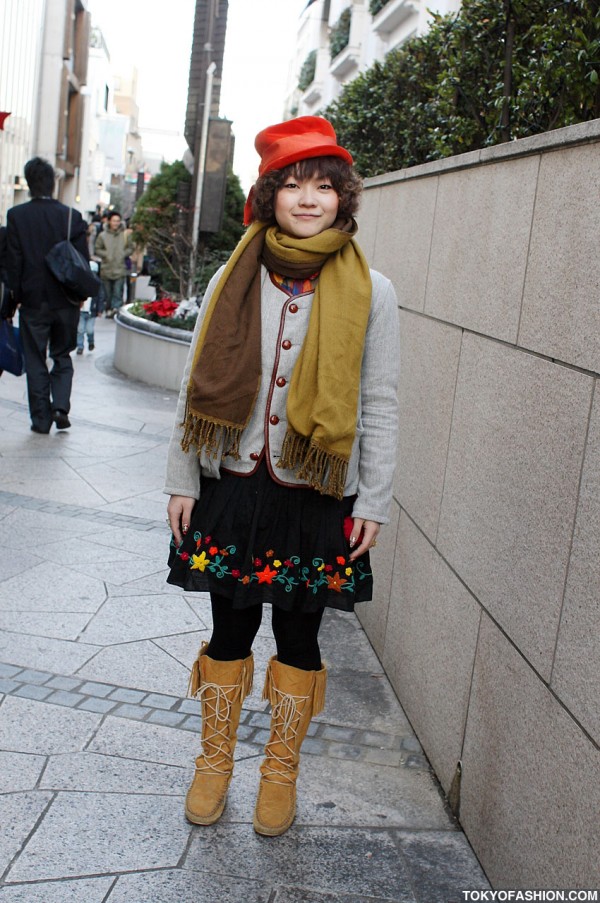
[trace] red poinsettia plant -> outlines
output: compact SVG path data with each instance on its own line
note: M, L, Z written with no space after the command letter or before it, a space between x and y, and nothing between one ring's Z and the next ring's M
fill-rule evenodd
M169 296L165 296L157 300L150 302L146 302L142 305L145 312L149 319L154 319L159 322L165 319L171 318L178 306L178 302L173 301Z

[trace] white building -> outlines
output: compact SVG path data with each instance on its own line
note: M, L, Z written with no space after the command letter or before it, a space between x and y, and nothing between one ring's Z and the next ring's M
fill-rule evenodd
M377 61L382 61L390 51L400 46L411 37L425 33L431 20L429 10L442 14L456 13L460 8L461 0L310 0L300 17L290 81L286 95L285 116L310 115L322 110L338 96L346 84Z

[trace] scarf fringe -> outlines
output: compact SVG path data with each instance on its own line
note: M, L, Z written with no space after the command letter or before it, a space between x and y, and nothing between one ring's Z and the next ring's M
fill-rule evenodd
M181 446L184 452L189 452L190 446L194 444L198 455L204 448L208 456L215 459L219 457L221 445L222 445L222 456L230 456L236 460L240 460L240 450L239 450L243 427L224 424L192 413L187 411L182 425L184 432L181 442Z
M327 451L314 443L309 439L288 429L283 444L281 454L277 466L281 468L295 471L297 477L306 481L313 488L323 494L329 495L342 500L347 479L348 461L344 458Z

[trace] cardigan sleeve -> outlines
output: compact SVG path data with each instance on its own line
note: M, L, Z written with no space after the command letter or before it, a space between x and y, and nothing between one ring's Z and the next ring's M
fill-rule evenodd
M180 495L196 499L200 498L200 458L192 451L185 453L180 445L183 435L182 423L184 419L187 394L187 387L201 327L208 306L208 302L224 268L222 266L212 277L205 293L198 315L183 374L179 396L176 409L175 419L167 455L166 478L163 493L170 495Z
M372 271L374 293L371 315L367 330L361 373L361 396L359 480L356 500L353 507L353 516L384 524L388 522L397 452L398 413L399 347L399 329L397 299L392 283L380 274Z

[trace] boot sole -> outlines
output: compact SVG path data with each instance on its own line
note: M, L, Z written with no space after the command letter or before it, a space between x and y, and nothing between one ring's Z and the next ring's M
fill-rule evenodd
M256 833L263 836L271 836L269 837L279 836L288 831L295 819L296 812L294 811L291 818L282 825L272 827L263 825L254 815L253 823L253 827Z
M186 805L185 810L185 815L188 821L193 824L207 826L211 825L218 821L222 815L225 807L225 800L222 805L215 813L208 816L200 816L190 811Z

